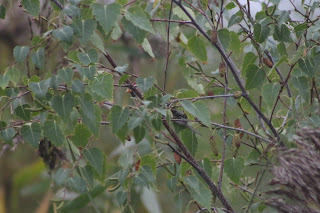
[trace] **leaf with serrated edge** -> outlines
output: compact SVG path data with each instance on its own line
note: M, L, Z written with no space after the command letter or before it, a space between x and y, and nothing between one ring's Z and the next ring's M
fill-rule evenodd
M72 23L71 26L73 29L75 35L79 37L81 45L85 46L93 33L96 27L96 21L94 20L88 19L86 20L77 20Z
M45 61L45 52L44 48L40 47L42 48L40 48L33 54L32 55L32 62L40 69L42 69L44 67Z
M140 90L141 89L144 93L146 92L152 87L155 81L154 77L150 76L146 78L138 78L136 81L137 84Z
M200 61L205 62L207 61L207 55L206 46L204 42L201 38L197 36L194 36L188 40L187 46L188 48Z
M224 168L227 175L234 183L238 184L240 180L240 178L243 172L244 168L244 159L240 157L238 157L236 158L228 159L225 161Z
M196 152L197 152L197 148L198 144L197 138L194 132L189 129L184 129L186 130L181 131L180 135L181 137L181 139L192 155L195 156Z
M211 191L202 183L194 176L190 176L185 179L185 182L189 191L191 196L198 202L205 207L205 208L210 209L211 205L212 195Z
M136 6L129 8L125 13L125 18L129 21L133 23L133 24L141 29L154 34L155 33L151 23L147 17L147 16L146 12L141 9L141 7L137 6Z
M21 127L20 132L23 138L35 148L38 148L38 145L41 138L41 127L39 123L32 123L31 125L27 124Z
M101 74L93 78L93 80L89 82L89 86L91 87L92 92L96 93L96 94L101 96L109 100L112 100L113 98L113 76L110 74Z
M106 35L107 34L109 33L116 22L118 18L119 14L120 16L121 5L117 3L115 3L107 5L102 5L98 3L92 3L90 7L92 8L92 11L99 23L102 27Z
M86 149L84 151L84 155L91 165L99 174L101 176L104 169L103 167L104 167L105 156L101 150L95 147L94 148Z
M61 146L63 143L65 139L65 138L60 129L56 121L48 120L46 121L45 122L43 128L44 134L53 144L57 146Z
M53 97L50 102L51 107L52 107L65 122L69 119L70 114L75 104L74 101L74 96L70 93L66 93L65 95L61 96L58 95Z
M129 110L127 107L123 108L117 105L116 105L112 107L111 112L111 117L112 131L115 132L119 130L127 121L128 120L130 111Z
M31 47L25 46L16 46L13 51L14 56L17 62L23 62L27 55L28 55L30 48Z
M35 16L35 17L39 15L40 5L40 4L39 0L22 0L22 4L25 9L33 16Z
M209 126L210 126L210 112L208 108L204 102L198 101L194 103L190 101L186 100L180 102L182 107L188 112L194 116L201 121L204 125Z
M71 27L67 26L64 27L59 29L54 30L52 33L53 37L54 37L61 41L71 42L72 41L73 33L73 29Z
M89 141L89 139L91 135L90 131L82 124L77 124L76 128L75 126L75 131L74 135L70 138L77 147L85 147Z

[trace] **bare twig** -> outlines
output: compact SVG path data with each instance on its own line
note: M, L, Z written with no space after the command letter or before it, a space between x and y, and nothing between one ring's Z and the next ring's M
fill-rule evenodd
M242 132L246 133L262 140L269 143L271 142L270 140L262 137L258 135L243 129L236 128L228 126L222 125L217 123L211 122L212 125L217 126L221 128L229 129Z
M223 140L221 156L222 155L220 170L220 174L218 184L220 190L221 190L221 186L223 178L224 164L226 152L226 147L227 135L226 128L223 128ZM226 115L227 109L226 111L227 105L227 98L226 96L224 100L223 113L223 125L226 125L227 123L227 119ZM227 91L228 85L228 69L226 69L225 76L225 94L227 94L228 90ZM221 3L221 7L222 9L223 0ZM222 15L222 14L223 13L219 14Z
M166 91L166 85L167 75L169 59L171 53L170 50L170 27L171 21L170 23L171 17L173 4L172 0L171 2L169 14L169 17L168 18L169 22L164 22L166 23L167 33L167 49L166 60L164 72L164 73L163 90Z

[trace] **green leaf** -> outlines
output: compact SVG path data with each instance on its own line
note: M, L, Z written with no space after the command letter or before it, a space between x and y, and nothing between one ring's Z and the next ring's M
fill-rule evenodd
M220 40L222 45L225 50L227 50L229 46L231 38L230 37L230 32L226 29L220 29L219 31L218 29L218 34L219 40Z
M81 75L85 75L89 80L93 80L97 71L96 66L94 65L86 67L81 67L80 72Z
M241 70L243 71L247 69L248 65L253 64L254 64L258 57L253 53L252 52L248 52L245 56L243 61Z
M50 79L45 79L47 80L43 80L39 82L30 82L29 86L28 86L31 90L33 92L37 95L36 96L41 98L45 97L46 94L48 90L50 83Z
M14 129L11 127L4 129L0 131L1 138L8 144L12 144L12 140L14 137L16 133Z
M208 157L204 157L202 161L202 166L204 170L210 178L211 176L212 178L212 165L211 161Z
M36 66L37 67L40 69L42 69L44 67L45 59L45 52L44 48L40 47L42 48L40 48L33 54L32 55L32 61Z
M28 12L29 13L33 16L35 16L35 17L39 15L40 5L40 4L39 0L22 0L22 4L23 6Z
M26 124L21 127L20 131L21 135L25 141L26 141L31 144L34 148L38 148L39 142L42 137L41 132L41 127L39 123L33 123L30 125L31 124Z
M58 210L62 212L60 213L69 213L76 210L80 209L84 207L94 198L100 194L106 191L107 185L103 186L99 184L100 185L95 186L92 190L85 194L80 195L74 199L69 202L68 202L62 206L61 211L60 209Z
M73 29L71 27L67 26L65 26L65 27L57 29L52 32L53 37L61 41L72 42L73 34Z
M148 91L153 85L155 82L155 81L154 77L150 76L146 78L138 78L136 81L137 84L140 90L144 93Z
M0 19L5 19L6 13L6 9L4 5L0 5Z
M96 49L89 49L87 53L81 53L83 52L78 53L78 57L81 63L87 66L88 65L91 63L97 63L99 59L98 53Z
M72 81L71 86L71 90L74 92L79 93L83 93L85 88L84 87L84 86L81 80L77 79L76 79Z
M303 54L305 47L306 46L300 46L296 52L291 58L288 63L290 64L288 65L292 65L294 64L300 59L302 54Z
M224 7L228 10L230 10L236 7L236 6L233 2L231 2L229 3Z
M102 40L98 34L94 31L92 35L91 36L90 40L94 46L102 52L105 52L104 48L104 44Z
M133 180L137 185L141 185L145 186L149 188L150 186L154 185L155 181L155 178L152 171L151 167L147 165L140 167L139 172L140 172L138 176L135 176Z
M20 79L20 74L22 73L21 70L20 70L15 67L12 67L4 74L8 76L10 82L11 81L16 87L17 83L19 83Z
M65 139L65 138L60 129L56 121L48 120L46 121L45 122L43 128L44 134L53 144L57 146L61 146L63 143Z
M144 40L142 44L143 49L153 58L155 57L153 53L152 48L147 38L144 38Z
M280 85L277 83L274 84L265 84L263 85L261 90L262 92L262 96L264 100L264 101L271 110L274 105L280 90Z
M264 42L268 37L270 32L270 29L268 25L266 25L262 26L258 23L254 25L254 37L257 42L260 43Z
M114 40L118 40L122 34L122 31L119 25L116 23L111 33L111 38Z
M201 121L204 125L209 126L210 126L210 112L206 104L205 103L201 101L193 102L186 100L180 102L182 107L188 112Z
M183 142L192 155L194 156L196 155L198 143L197 138L194 132L189 129L186 129L180 132L180 137Z
M5 90L10 80L8 75L4 74L5 75L0 75L0 88L4 90L4 88Z
M236 33L232 31L230 33L230 51L231 49L234 53L238 53L237 54L241 52L241 43L239 39L239 35Z
M97 171L99 175L103 175L102 174L104 170L105 160L105 156L101 149L94 147L93 148L87 149L85 149L83 153L86 158L92 167Z
M120 15L121 5L117 3L115 3L107 5L102 5L98 3L93 3L89 6L92 8L92 11L99 23L102 27L106 35L107 34L108 34L116 23L119 16Z
M144 118L134 116L130 116L128 123L128 130L130 131L134 129L142 123L143 119Z
M57 95L52 98L50 102L51 107L55 110L65 123L66 122L67 122L69 118L73 108L75 104L74 97L71 93L66 93L65 95L61 96L62 95Z
M112 130L113 132L117 132L118 130L122 128L127 121L129 117L129 112L130 114L129 108L125 107L126 108L123 108L117 105L116 105L112 107L111 112L111 120Z
M310 60L311 59L308 59L300 58L298 61L299 66L302 71L307 74L307 76L311 78L313 77L315 73L315 69L312 64Z
M192 36L188 41L187 46L190 52L198 59L203 62L206 62L207 60L207 55L206 46L204 42L201 38L197 36Z
M94 20L88 19L86 20L77 20L72 23L71 26L73 28L74 34L80 38L80 42L82 46L85 46L96 28L96 21Z
M141 126L136 127L133 131L136 144L137 143L139 143L144 138L146 131L145 133L145 128Z
M281 57L282 56L287 56L288 58L288 54L287 53L285 44L282 42L280 42L277 46L277 50Z
M92 98L88 93L86 93L79 97L78 96L78 101L81 107L82 112L83 112L86 117L94 122L95 121L94 106Z
M63 186L67 181L70 175L71 170L69 169L59 168L55 174L54 177L55 183L59 186Z
M141 7L137 6L134 6L130 8L124 14L126 19L131 22L137 27L141 29L154 34L155 33L151 23L150 22L148 17L147 19L147 14L143 11Z
M83 124L86 125L89 130L97 137L99 136L100 125L101 117L101 111L99 107L100 106L93 106L94 111L92 112L94 116L95 117L88 117L88 112L86 115L83 111L82 109L80 112L81 117L82 115L83 120Z
M278 24L281 25L288 21L290 19L290 15L291 11L289 10L287 11L279 11L280 13L279 17L277 19Z
M143 30L136 26L131 22L126 19L122 19L122 22L125 32L127 32L135 39L137 43L142 44L142 43L146 37L148 33L147 31Z
M243 172L244 168L244 159L240 157L236 157L238 158L227 159L224 164L224 169L227 175L234 183L238 184L240 180L240 178Z
M306 104L307 103L309 102L310 94L310 87L309 82L307 77L305 76L298 77L292 76L292 82L294 86L299 92L299 93L304 101L305 100Z
M90 131L82 124L77 124L76 128L75 126L75 131L73 136L70 137L70 138L77 147L85 147L89 141L89 139L91 135Z
M23 62L27 55L28 55L30 48L29 46L16 46L13 51L13 54L17 62Z
M191 196L199 203L205 207L205 208L210 209L211 207L212 194L210 190L201 182L194 176L190 176L185 179L185 182L189 191Z
M73 18L79 18L81 13L80 9L77 7L73 5L68 5L62 10L62 14L63 12L64 14L72 17Z
M59 69L58 71L58 75L62 81L64 81L66 83L70 84L72 80L74 72L73 74L73 72L71 68L62 68L64 69Z
M245 71L247 80L246 81L245 89L247 90L255 88L259 88L261 87L263 82L264 82L266 78L266 74L264 70L260 68L253 64L250 64Z
M94 77L92 81L89 82L89 86L91 89L91 91L105 98L105 99L112 100L113 98L113 76L110 74L101 74L96 77Z
M282 24L281 27L277 26L275 26L275 31L273 35L274 39L281 42L291 42L292 40L290 35L290 31L288 27L286 25Z
M31 115L30 111L29 111L24 108L28 108L31 107L27 104L25 104L21 105L21 104L14 109L15 114L21 118L26 121L29 121L31 119Z
M240 23L243 19L243 15L242 17L241 13L239 13L240 11L237 13L232 15L228 21L228 27L230 27L237 23Z
M80 177L70 177L72 178L68 178L67 183L71 190L76 191L74 192L85 193L87 190L86 182Z
M190 19L180 7L175 7L173 10L173 14L177 15L180 18L185 21L190 21ZM187 7L184 7L192 17L193 18L195 18L195 14L194 14L193 10Z
M125 66L117 66L115 69L116 71L122 73L126 71L128 67L128 64L123 65Z

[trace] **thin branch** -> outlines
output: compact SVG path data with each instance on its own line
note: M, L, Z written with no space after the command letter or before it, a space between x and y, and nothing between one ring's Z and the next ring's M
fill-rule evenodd
M224 164L226 152L226 148L227 136L226 128L223 128L223 137L222 152L222 156L220 170L220 174L218 184L220 190L221 190L221 186L223 178ZM223 113L223 125L225 126L227 123L227 116L226 118L227 109L226 111L227 105L227 96L224 100ZM227 94L228 90L227 91L228 85L228 69L226 69L225 76L225 94ZM222 9L223 0L221 3L221 7ZM221 14L222 16L222 13Z
M207 96L203 96L192 98L186 98L176 99L172 101L168 102L168 106L169 105L173 103L186 100L190 100L194 102L195 101L206 99L224 98L233 97L234 97L234 94L226 94L224 95L219 95Z
M129 2L121 6L124 7L125 7L137 1L138 0L133 0Z
M168 18L169 22L166 22L167 34L167 49L166 60L164 72L164 73L163 90L166 91L166 87L167 75L169 59L171 53L170 50L170 27L171 21L170 23L171 17L173 4L172 0L171 2L169 14L169 17ZM165 10L164 11L165 13Z
M277 97L276 101L272 110L272 112L270 116L270 120L269 122L271 123L275 109L280 98L281 92L282 94L283 89L288 82L289 79L291 75L291 71L292 72L294 67L296 64L296 63L292 65L291 66L289 72L286 79L285 80L280 89Z
M163 19L150 19L150 21L155 22L171 22L183 24L191 24L191 22L189 21L173 20Z
M271 142L269 139L263 138L263 137L253 133L246 130L233 127L227 126L212 122L210 122L212 125L217 126L221 128L229 129L237 131L243 132L250 135L260 139L268 143L272 143Z
M51 0L55 5L56 3L56 5L59 9L63 10L64 6L57 0Z

